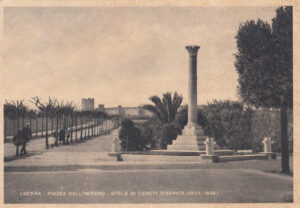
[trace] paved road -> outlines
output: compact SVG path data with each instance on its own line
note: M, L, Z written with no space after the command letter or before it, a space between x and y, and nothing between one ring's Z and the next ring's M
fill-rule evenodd
M29 154L29 156L33 155L37 155L41 154L45 152L45 138L35 138L37 139L33 139L28 143L27 144L27 148L26 148ZM5 143L4 146L4 153L5 161L8 161L15 160L16 146L12 143ZM103 129L107 129L112 127L111 123L109 122L104 122L102 126L95 127L97 128L97 132L100 131L103 135ZM53 136L49 136L48 140L49 142L49 146L53 145L55 141L55 139ZM77 138L80 143L80 135L81 131L77 131ZM63 149L58 151L62 152L66 150L65 149L64 146L59 146L59 150L60 149L62 148ZM87 129L83 129L83 137L84 137L86 133L87 136ZM75 136L76 132L73 132L73 140L75 143ZM70 148L72 152L74 149L74 147ZM21 146L18 148L21 149ZM90 133L91 135L91 131L90 129ZM57 149L56 147L53 149ZM49 151L48 149L47 152Z
M5 203L189 203L232 202L283 202L285 196L291 195L292 185L292 181L290 177L275 176L258 172L252 171L216 169L184 170L134 170L104 171L93 169L83 169L78 171L42 172L27 173L21 172L13 172L5 174ZM29 192L33 192L36 191L37 196L23 196Z
M139 155L127 157L124 162L116 162L114 158L108 157L107 152L111 150L112 135L104 135L78 144L61 146L21 159L5 162L4 186L5 194L5 203L172 203L249 202L283 202L291 198L293 187L292 177L266 173L254 169L259 166L266 166L272 164L275 168L281 161L248 161L213 164L201 163L193 165L197 158L189 157L192 163L183 168L172 164L167 166L163 160L170 158L172 163L177 161L175 157L165 156L158 156L146 159ZM144 163L151 162L156 164L156 169L146 168L137 168L134 164L138 162Z

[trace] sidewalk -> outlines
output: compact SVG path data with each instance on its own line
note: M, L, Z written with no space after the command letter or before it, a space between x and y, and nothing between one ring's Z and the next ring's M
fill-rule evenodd
M51 152L60 152L71 151L73 152L75 148L73 148L74 144L76 146L81 146L83 145L81 144L91 139L85 139L81 140L80 141L80 136L81 132L77 130L77 141L76 143L75 136L76 132L73 132L72 137L73 142L68 145L60 145L60 143L58 147L52 147L55 142L55 138L53 136L49 136L48 138L49 148L47 151L45 143L45 138L31 139L27 144L26 149L28 153L29 154L25 156L27 157L19 158L18 160L26 161L33 157L33 158L38 155L44 154L48 154ZM15 160L16 148L14 144L12 143L5 143L4 146L4 161L7 162L14 160ZM103 135L105 133L100 129L103 127L97 127L97 133L99 129L100 130ZM85 134L85 133L84 129L83 132L83 138ZM21 147L20 145L19 150L20 152ZM92 139L96 139L97 137L92 138ZM90 131L90 137L91 135L91 129ZM69 137L69 141L71 140ZM55 153L58 154L60 153Z
M222 163L208 163L207 160L201 160L201 157L197 156L180 156L158 155L144 155L126 154L122 155L124 161L116 161L116 157L109 157L107 153L112 151L112 143L114 136L118 130L114 130L109 134L95 137L67 145L59 145L59 147L54 147L47 150L45 148L45 139L39 139L31 141L27 148L28 156L14 160L15 159L9 160L9 156L14 159L15 151L15 146L11 144L5 144L5 172L18 172L22 171L26 172L47 171L78 171L82 169L107 170L149 170L192 169L231 169L254 170L265 172L280 173L280 158L273 160L261 160L237 161ZM53 144L55 140L53 137L49 137L49 145ZM291 157L291 168L292 170L293 157Z

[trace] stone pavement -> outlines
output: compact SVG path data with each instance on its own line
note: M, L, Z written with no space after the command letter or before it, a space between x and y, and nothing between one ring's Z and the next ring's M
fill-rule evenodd
M4 193L5 203L189 203L230 202L286 202L292 199L293 177L261 172L269 169L280 167L280 160L264 161L242 161L214 164L202 162L199 156L182 156L124 155L124 161L119 162L113 157L109 157L107 153L111 151L113 135L109 134L93 138L80 143L76 143L69 145L63 145L46 150L44 146L44 139L40 141L31 141L36 145L32 145L31 153L28 157L4 162ZM143 193L153 192L158 193L150 196L138 195L130 197L123 194L135 191L139 195L139 191ZM175 192L184 192L184 196L172 195L164 195L164 191ZM87 195L95 192L104 193L105 197ZM52 196L60 192L65 193L67 196ZM210 196L204 194L211 191L218 194ZM31 194L36 191L42 194L36 196ZM192 195L199 192L201 195Z
M46 151L48 152L50 151L45 149L46 145L45 144L45 138L35 138L31 140L27 143L27 147L26 147L28 154L26 158L33 155L38 155ZM4 161L8 161L15 160L16 147L15 146L12 142L8 142L4 144ZM100 134L104 134L104 130L108 130L108 129L113 127L109 125L109 122L106 122L101 126L94 127L96 132L101 131L99 132L103 132ZM77 131L77 142L75 141L76 137L76 132L73 132L72 135L73 144L78 142L79 143L87 141L84 138L81 142L80 138L81 130ZM55 139L52 135L49 135L48 140L49 146L51 150L51 145L53 146ZM82 131L83 137L88 134L88 130L87 129L83 129ZM65 145L60 145L59 148L61 148ZM19 147L19 152L21 148L22 147ZM91 128L90 130L90 136L91 134ZM54 147L55 150L58 147ZM65 151L63 147L62 151ZM69 148L67 149L71 149L73 148Z
M58 166L69 165L93 165L97 164L97 160L110 161L114 161L114 158L108 157L107 152L111 151L111 144L112 138L110 134L83 140L77 143L73 143L68 145L60 145L57 147L50 147L47 151L45 148L45 139L38 139L31 141L27 146L28 157L22 157L16 160L6 161L4 166L49 166L54 165ZM15 145L7 143L5 146L5 158L10 158L8 157L14 158L15 152ZM49 137L49 145L53 144L55 140L53 137Z

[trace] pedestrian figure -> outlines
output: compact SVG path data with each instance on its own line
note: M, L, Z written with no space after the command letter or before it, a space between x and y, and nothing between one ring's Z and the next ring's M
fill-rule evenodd
M61 145L61 143L65 144L65 128L62 128L59 133L59 139Z
M53 134L53 136L55 140L53 144L51 144L51 148L53 148L55 145L57 148L58 144L58 140L56 131L54 131Z
M14 145L15 143L16 149L16 157L20 156L19 155L19 145L22 145L22 131L19 129L15 135L14 134L13 141Z
M69 142L70 134L68 130L66 130L66 143L69 144Z
M26 155L27 154L26 147L27 142L29 142L29 141L32 137L32 133L29 125L28 124L23 128L22 133L22 147L20 155L21 153L21 157L22 155Z

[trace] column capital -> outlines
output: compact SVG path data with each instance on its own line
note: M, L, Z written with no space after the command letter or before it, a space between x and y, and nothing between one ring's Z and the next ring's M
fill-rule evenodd
M188 51L190 55L197 55L198 49L199 51L200 46L194 45L190 45L192 46L186 46L186 48Z

